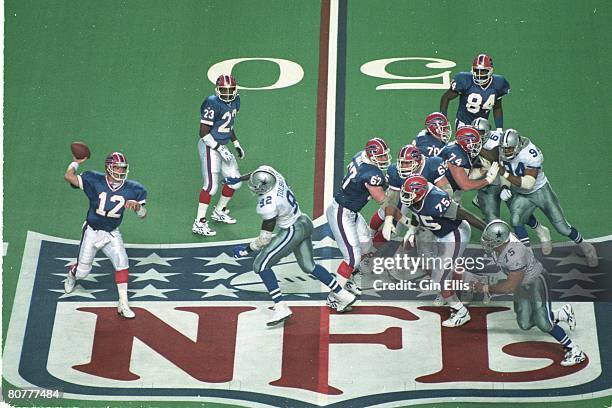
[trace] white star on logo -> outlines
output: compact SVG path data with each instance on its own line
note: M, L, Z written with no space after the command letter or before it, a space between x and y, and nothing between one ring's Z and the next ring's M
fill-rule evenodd
M165 294L166 292L175 291L179 289L159 289L155 287L151 284L148 284L145 288L141 289L129 289L129 292L133 292L132 298L144 297L149 296L161 298L168 298Z
M64 266L66 267L71 266L77 263L77 258L56 258L54 259L62 260L67 262ZM92 265L98 267L102 266L97 262L100 261L108 260L109 259L105 257L101 257L99 258L94 258Z
M228 288L222 284L218 284L215 288L211 289L190 289L192 290L204 293L201 297L202 298L217 296L221 296L237 298L239 296L234 293L239 292L237 289Z
M336 248L338 247L336 241L332 238L327 236L322 239L318 241L314 241L312 242L313 246L313 249L323 248L330 247Z
M48 289L51 291L63 294L58 298L60 299L74 297L82 297L96 299L94 293L99 292L105 291L108 289L86 289L81 286L77 284L71 293L67 293L62 289Z
M139 266L151 264L155 264L165 266L172 266L167 262L175 260L182 258L180 257L161 257L155 253L151 253L146 257L129 257L129 259L140 261L134 266Z
M581 265L587 265L586 258L581 257L574 253L570 253L572 254L569 254L564 257L548 257L548 259L554 260L559 262L555 265L557 266L570 265L574 264ZM603 259L600 256L599 259Z
M589 282L595 282L588 276L602 275L604 273L584 273L579 270L573 267L569 272L565 273L550 273L550 275L559 276L560 278L559 282L574 280L577 280Z
M205 276L205 278L202 282L210 281L215 280L224 280L232 277L238 273L231 273L226 270L227 269L221 268L220 269L214 272L210 273L195 273L196 275Z
M205 265L208 266L206 267L218 264L225 264L229 265L242 266L234 257L229 255L223 252L218 255L214 257L195 257L195 259L204 260L209 262Z
M153 267L143 273L131 273L130 275L136 276L136 278L133 282L143 281L150 280L155 280L159 281L168 282L170 281L165 277L168 276L178 275L180 273L161 273L157 271Z
M108 274L100 273L89 273L87 276L79 280L85 281L98 282L97 277L100 276L106 275ZM53 273L53 275L60 276L64 278L66 278L67 273ZM65 281L65 280L66 279L62 280Z
M603 289L585 289L576 284L568 289L552 289L555 291L562 293L560 298L564 298L574 296L578 296L594 298L597 297L590 292L595 292L606 291Z

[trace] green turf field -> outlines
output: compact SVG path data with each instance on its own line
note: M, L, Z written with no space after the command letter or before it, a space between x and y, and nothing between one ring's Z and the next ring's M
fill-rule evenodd
M4 5L4 178L3 241L9 244L3 263L3 343L6 337L27 230L77 240L88 203L83 193L69 189L62 177L71 159L69 143L80 139L89 145L93 154L82 170L102 170L105 155L116 149L125 153L130 163L130 177L143 183L149 190L147 222L126 216L121 228L126 242L170 244L206 241L190 233L202 181L196 147L200 103L214 91L206 72L214 63L233 58L281 58L300 64L305 77L295 86L273 90L240 90L242 104L235 131L247 153L246 159L238 164L246 171L269 163L286 175L305 213L313 214L313 194L315 165L321 3L274 0L260 1L132 0L128 1L58 0L5 0ZM361 65L377 59L411 57L439 58L456 62L451 74L469 69L472 58L481 51L493 55L496 73L506 75L513 89L504 100L505 127L514 127L530 138L544 151L546 174L560 198L567 217L588 238L609 235L612 230L610 205L612 164L604 154L610 151L607 133L612 82L607 70L612 64L612 4L604 0L543 2L386 0L379 2L352 0L347 4L337 77L341 109L336 109L336 133L345 163L372 136L384 137L394 153L417 134L427 113L438 110L442 90L375 90L380 85L394 81L363 75ZM238 226L219 226L215 240L222 241L256 236L260 223L254 212L255 200L244 187L231 203L232 213L239 221ZM272 85L280 73L277 64L265 61L251 61L237 65L233 72L242 87L257 88ZM388 66L389 73L401 76L427 76L444 70L424 68L423 63L403 61ZM611 398L590 401L532 404L526 406L599 407L611 405ZM134 402L110 406L178 406L168 401L152 403ZM454 119L458 99L450 102L449 119ZM62 400L57 405L76 406L80 401ZM364 211L367 220L376 207L370 203ZM428 406L489 406L451 403ZM86 406L106 406L110 403L89 401ZM555 233L554 240L566 240Z

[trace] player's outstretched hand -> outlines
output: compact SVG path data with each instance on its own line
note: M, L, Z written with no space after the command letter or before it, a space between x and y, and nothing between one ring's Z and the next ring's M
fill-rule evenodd
M73 162L77 162L75 163L81 164L86 161L89 157L85 157L81 159L77 159L77 158L73 156Z
M238 177L225 177L223 181L225 185L233 185L238 183L242 180Z
M512 197L512 193L510 189L506 188L503 188L500 194L500 196L501 200L506 201L507 201Z
M135 211L139 211L141 207L141 204L134 200L127 200L124 205L126 209L132 209Z
M235 148L237 152L238 156L240 159L244 159L245 157L245 152L243 148L239 145L239 144L235 146Z
M249 254L248 250L247 252L247 247L242 245L240 245L233 248L233 254L234 258L238 259L240 258L247 257Z

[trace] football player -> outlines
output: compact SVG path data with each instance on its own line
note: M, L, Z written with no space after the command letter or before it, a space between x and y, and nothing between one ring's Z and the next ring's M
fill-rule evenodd
M461 72L456 75L451 83L450 89L443 94L440 101L440 112L447 116L448 102L460 96L455 123L456 128L469 124L478 117L487 119L492 108L495 123L498 130L503 130L503 120L502 97L510 92L510 84L502 75L493 75L493 62L490 56L486 54L480 54L473 60L471 73L467 72Z
M501 199L500 195L503 189L508 188L507 186L502 186L498 175L491 184L478 190L477 195L474 197L473 204L481 210L484 216L486 223L500 218L500 209ZM498 131L492 131L489 122L483 118L477 118L471 123L479 132L484 143L480 154L481 160L490 162L497 161L499 156L498 147L503 133ZM541 243L541 248L544 255L549 255L552 251L552 244L550 232L548 228L540 224L533 213L527 221L527 225L534 229ZM515 227L515 232L521 242L529 246L529 237L527 231L523 226Z
M256 211L263 220L259 237L246 246L241 245L234 248L234 257L239 258L247 256L254 252L259 251L253 263L254 271L259 275L275 303L272 316L266 325L274 326L289 318L293 314L284 300L275 275L271 268L287 255L294 253L298 264L303 271L314 276L331 289L328 302L339 312L346 311L355 301L355 296L340 286L336 280L325 268L314 261L311 237L313 226L311 219L301 212L295 196L282 175L270 166L261 166L254 171L238 179L227 177L226 182L231 184L248 180L248 188L257 195L258 201ZM277 224L280 232L274 237L273 232Z
M129 168L128 162L123 154L119 152L113 152L105 158L105 173L93 171L86 171L80 174L76 174L80 164L88 158L73 161L67 169L64 178L71 186L83 190L89 201L89 208L82 232L77 263L70 268L64 283L65 293L72 293L78 279L83 279L90 273L96 253L100 250L109 258L115 270L115 280L119 294L118 312L122 317L130 319L135 317L135 313L129 308L127 290L128 286L129 264L121 233L118 229L121 223L126 209L134 210L139 217L144 219L147 213L145 206L147 196L147 192L143 185L135 181L127 179Z
M571 366L585 361L586 355L567 335L558 323L562 321L568 324L571 331L577 326L575 316L571 304L565 304L560 310L552 310L551 306L548 274L541 264L535 257L532 250L523 244L511 233L510 226L502 220L493 220L487 224L480 238L485 251L492 255L494 262L501 267L507 278L492 285L488 285L477 281L473 282L474 290L488 294L514 294L514 309L518 326L523 330L530 330L534 325L543 332L547 333L554 337L567 351L560 365L565 366Z
M385 192L383 186L386 180L381 170L386 170L390 164L390 156L389 149L385 141L380 138L373 138L367 142L363 151L358 152L347 166L347 173L343 180L341 188L336 193L331 203L326 210L326 216L333 235L344 258L337 269L337 276L342 286L359 295L361 290L351 277L361 261L362 255L372 253L372 241L369 227L360 212L370 198L374 199L377 203L382 204L385 199Z
M499 167L499 163L493 162L488 169L482 167L481 161L478 159L482 146L482 142L478 130L471 126L465 126L458 129L456 136L456 141L449 144L443 148L439 155L442 158L446 161L449 171L447 177L453 189L455 201L460 202L461 196L461 192L485 187L493 182L497 176Z
M593 267L598 266L598 258L594 245L585 241L575 227L569 224L559 203L558 197L553 190L543 170L543 155L539 148L527 138L522 136L515 129L507 129L503 134L499 148L499 157L503 164L500 172L501 182L509 185L512 189L504 189L500 194L503 201L510 200L509 204L512 227L524 225L537 207L541 210L559 233L570 238L580 247L586 258L588 266Z
M485 224L482 220L461 207L451 199L448 193L430 183L422 175L414 175L407 178L402 187L400 194L400 201L412 210L413 218L405 237L405 241L413 240L418 226L429 229L434 237L433 243L434 251L432 259L438 259L442 262L435 262L432 272L433 281L441 285L441 294L444 302L448 303L451 309L451 316L441 324L446 327L458 327L468 322L471 318L468 310L459 299L454 291L447 288L444 283L460 278L455 273L453 267L445 269L445 265L454 264L455 259L461 257L470 239L471 232L470 224L479 229L483 229ZM464 282L470 283L466 272L463 277Z
M450 140L452 134L452 130L445 115L439 112L435 112L427 115L425 122L425 128L418 133L413 143L421 152L424 156L428 157L437 156Z
M217 233L210 227L206 216L209 205L218 188L219 172L225 177L240 178L237 161L226 145L232 141L239 158L243 160L246 151L241 147L234 130L235 118L240 108L240 96L237 91L237 84L235 78L230 75L220 75L216 81L215 94L206 98L200 107L200 140L197 142L203 180L203 186L200 192L197 216L192 227L192 233L207 236L213 236ZM224 184L217 205L212 211L211 218L216 221L228 224L235 224L236 220L230 216L227 206L235 191L240 187L242 183L237 183L231 186Z

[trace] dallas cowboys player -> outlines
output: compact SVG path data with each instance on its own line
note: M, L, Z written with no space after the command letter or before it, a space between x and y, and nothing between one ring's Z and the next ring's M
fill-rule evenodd
M524 245L511 233L510 226L502 220L493 220L487 224L480 238L485 251L491 254L496 264L500 266L508 278L493 285L488 285L477 281L473 283L474 290L488 294L514 294L514 308L518 325L523 330L530 330L535 324L541 331L549 334L565 347L567 351L561 363L562 366L571 366L585 361L586 355L567 335L565 331L558 325L559 321L565 321L572 331L576 325L576 320L571 304L566 304L559 310L552 310L550 300L549 281L547 273L540 262L535 257L532 250Z
M385 199L385 193L383 186L385 179L382 170L387 169L390 164L389 148L384 140L380 138L373 138L367 142L364 150L357 153L347 167L347 173L343 180L341 188L335 195L333 200L326 210L326 216L333 235L344 258L337 269L337 277L342 286L347 288L355 293L360 295L360 288L351 278L354 272L361 262L362 254L369 254L372 250L371 234L369 228L360 212L370 198L374 199L377 203L382 204Z
M450 89L443 94L440 101L440 112L446 115L450 100L460 97L455 124L456 128L469 124L478 117L488 118L492 108L497 129L501 131L503 127L503 120L502 97L510 92L510 85L503 75L493 75L493 60L486 54L480 54L473 60L471 72L461 72L456 75L451 83Z
M73 291L77 279L83 279L90 273L95 256L98 250L102 250L112 263L115 270L115 279L119 296L118 313L125 318L131 319L135 317L134 312L129 308L127 290L128 286L129 264L121 233L118 228L122 221L125 209L133 209L140 218L144 219L147 213L145 206L147 195L147 191L140 183L127 179L129 168L128 163L124 155L119 152L113 152L105 159L105 173L87 171L80 174L75 174L81 164L88 158L73 161L69 166L64 177L69 184L84 191L89 201L89 207L81 238L77 264L72 266L69 270L64 284L65 292L69 293Z
M457 279L453 268L444 265L453 265L456 258L461 257L470 239L471 232L470 224L482 230L485 226L483 221L454 202L446 192L430 183L422 175L414 175L407 178L402 188L400 196L401 202L410 208L413 214L413 219L404 240L412 240L418 225L428 229L434 234L434 253L432 259L438 259L442 262L435 262L432 272L432 280L441 285L441 294L444 302L448 303L451 309L451 316L441 324L446 327L458 327L468 322L471 318L468 310L458 298L455 291L444 286L446 282ZM463 277L463 282L470 282L469 276L466 272Z
M298 265L306 273L313 275L331 289L328 299L328 304L339 312L346 311L355 301L355 296L341 287L331 274L322 266L314 262L311 238L313 224L309 217L301 212L295 196L282 175L269 166L261 166L254 171L239 178L227 178L226 182L230 184L248 180L248 188L259 197L256 211L263 220L259 237L246 246L242 245L234 247L234 257L239 258L247 256L255 251L260 251L253 263L254 271L258 273L275 303L273 314L267 325L274 326L291 317L292 312L285 302L276 277L271 268L283 258L291 253L295 254ZM272 234L277 224L280 232L276 236Z
M501 192L508 186L502 186L498 175L492 183L478 190L477 194L471 202L482 211L486 222L500 218ZM493 162L498 161L499 154L498 147L504 133L497 131L492 131L489 122L483 118L477 118L472 122L472 126L478 130L484 143L480 153L480 159L484 162ZM535 231L541 243L541 248L544 255L549 255L552 251L552 243L550 233L547 227L539 223L534 214L527 219L527 225ZM527 231L523 226L515 227L515 232L518 237L525 245L529 245L529 237Z
M541 210L559 233L570 238L580 247L586 258L587 266L594 267L598 266L598 258L595 247L590 243L584 241L582 236L575 227L569 224L559 203L558 197L553 190L543 170L543 155L539 148L527 138L522 136L515 129L507 129L503 134L500 144L499 156L503 164L500 173L500 181L512 188L503 190L500 194L503 201L510 200L510 206L511 222L513 227L524 225L537 207Z
M225 177L240 177L237 161L226 145L231 140L240 159L245 158L245 153L236 136L234 129L235 118L240 108L240 97L237 91L237 83L232 75L220 75L216 82L215 94L205 99L200 108L200 140L197 142L203 180L203 186L200 192L197 216L192 227L192 233L207 236L213 236L217 233L210 228L206 216L212 197L217 193L219 172ZM235 191L240 187L241 182L230 186L224 183L219 200L211 215L212 220L229 224L235 224L236 220L230 216L227 206Z

